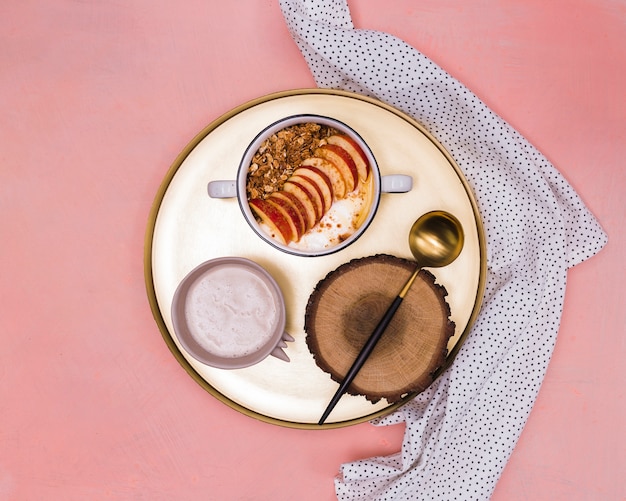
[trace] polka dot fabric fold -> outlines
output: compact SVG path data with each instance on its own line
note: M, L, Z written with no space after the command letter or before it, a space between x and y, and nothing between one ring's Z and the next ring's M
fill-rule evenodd
M280 0L280 5L289 29L320 87L344 89L375 97L402 110L424 125L444 146L456 160L476 194L487 237L488 276L483 307L475 325L451 367L430 388L392 414L376 421L377 426L405 422L406 428L401 452L391 456L367 459L343 465L335 483L338 500L488 500L519 437L540 388L555 343L563 304L567 269L597 253L607 241L605 233L572 188L546 158L466 88L414 48L386 33L354 29L345 0Z

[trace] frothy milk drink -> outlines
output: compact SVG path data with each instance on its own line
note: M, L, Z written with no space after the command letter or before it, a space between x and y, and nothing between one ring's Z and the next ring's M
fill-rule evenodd
M230 358L242 357L258 350L268 342L275 331L279 316L272 292L260 277L236 267L224 266L210 269L193 284L188 292L185 313L191 335L205 350L218 356Z

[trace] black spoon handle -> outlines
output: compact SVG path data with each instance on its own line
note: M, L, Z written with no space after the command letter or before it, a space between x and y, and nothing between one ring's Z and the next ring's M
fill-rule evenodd
M323 424L328 416L354 379L361 368L372 352L380 338L392 319L403 300L404 295L398 295L394 300L368 339L342 381L338 389L332 398L318 423L319 425Z

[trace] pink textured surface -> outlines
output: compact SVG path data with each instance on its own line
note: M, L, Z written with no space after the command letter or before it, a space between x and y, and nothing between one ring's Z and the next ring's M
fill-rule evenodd
M334 500L332 480L342 462L399 451L403 426L376 428L369 424L322 432L286 429L255 421L221 404L193 382L170 354L152 318L145 294L142 257L147 216L160 182L179 151L207 123L242 102L274 91L314 86L307 67L287 31L276 0L249 0L245 2L165 1L89 2L4 2L0 7L0 305L0 500L63 499ZM598 256L570 271L562 329L545 382L521 439L494 493L493 500L626 500L625 349L624 247L626 128L626 8L622 0L512 1L358 0L350 2L356 27L385 30L408 41L461 80L543 151L575 187L609 233L609 244Z

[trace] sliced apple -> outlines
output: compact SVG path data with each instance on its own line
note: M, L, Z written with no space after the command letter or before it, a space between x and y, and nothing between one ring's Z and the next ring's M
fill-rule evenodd
M339 135L334 135L327 138L328 143L342 147L345 150L349 153L355 163L361 181L365 181L369 175L371 167L370 168L370 163L365 153L357 141L347 135L341 134Z
M325 205L323 194L317 184L310 179L306 177L298 175L293 174L288 180L289 181L296 182L303 186L308 190L312 197L316 211L317 220L319 221L323 216L328 208Z
M294 235L290 224L285 214L281 211L277 205L262 199L255 198L248 201L251 209L270 230L272 238L274 238L284 245L286 245L293 240Z
M277 205L287 216L294 235L293 240L297 242L307 229L303 216L299 209L290 198L285 195L292 195L284 192L280 191L279 192L275 192L266 199L268 201Z
M315 150L315 156L323 158L333 163L340 171L345 181L347 193L351 192L358 186L359 176L355 163L349 153L341 147L333 144L324 144Z
M307 227L310 229L318 222L317 211L314 204L315 204L313 196L309 189L296 181L287 180L283 186L283 191L290 193L297 197L305 209L307 223Z
M316 167L312 166L304 166L302 165L294 170L293 175L301 176L307 178L317 185L322 196L325 211L329 210L333 202L334 195L333 194L333 189L331 181L325 173Z
M337 167L331 162L323 158L317 157L309 157L302 162L300 166L309 166L314 167L326 174L332 184L333 196L336 201L345 197L346 191L346 185L343 176Z
M270 197L277 197L285 199L292 203L297 210L300 216L302 222L303 232L307 232L309 228L309 219L307 213L307 209L301 200L297 196L290 192L282 190L275 192Z

